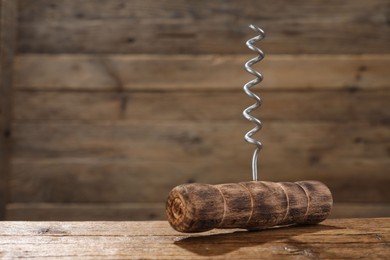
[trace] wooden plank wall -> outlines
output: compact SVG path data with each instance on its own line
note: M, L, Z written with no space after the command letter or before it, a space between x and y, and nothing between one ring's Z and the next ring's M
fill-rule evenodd
M336 206L333 216L390 216L390 202L390 101L390 49L389 0L297 1L278 0L268 1L228 1L76 0L19 0L18 53L15 63L12 173L10 177L10 202L7 207L7 219L59 220L106 219L149 219L164 218L164 201L169 190L178 184L190 182L220 183L249 180L251 176L250 162L253 146L243 142L243 134L254 126L242 118L241 111L253 101L242 93L242 85L252 78L243 70L243 63L253 55L244 44L253 34L247 26L250 22L262 26L267 33L266 39L259 44L268 55L258 67L265 75L265 80L257 91L264 101L263 107L256 113L264 122L264 128L258 136L265 145L260 157L260 178L264 180L285 181L316 179L323 181L333 190Z
M12 114L11 110L12 104L12 90L13 60L15 44L16 23L17 21L16 15L17 13L16 2L12 0L0 0L0 219L4 219L6 212L6 205L8 201L8 178L10 167L10 160L11 138L12 134L11 127L11 120Z

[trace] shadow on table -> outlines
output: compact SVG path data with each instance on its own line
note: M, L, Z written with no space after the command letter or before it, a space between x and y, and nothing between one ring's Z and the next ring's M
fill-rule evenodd
M314 225L310 226L296 226L272 228L256 231L237 231L230 233L191 236L174 242L174 244L182 248L202 256L214 256L221 255L238 250L238 249L242 248L258 246L278 240L287 244L294 242L293 237L296 236L308 233L313 233L326 230L342 229L343 228L327 225ZM286 247L286 251L293 250L297 246Z

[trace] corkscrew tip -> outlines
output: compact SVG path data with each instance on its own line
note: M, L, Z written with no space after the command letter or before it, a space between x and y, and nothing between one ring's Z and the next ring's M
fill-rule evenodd
M256 25L250 24L249 27L250 28L255 31L260 33L264 36L262 37L265 37L265 33L264 30L257 26Z

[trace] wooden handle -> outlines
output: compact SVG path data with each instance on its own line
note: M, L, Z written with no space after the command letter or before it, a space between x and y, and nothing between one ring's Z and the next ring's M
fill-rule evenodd
M328 187L318 181L280 182L251 181L251 182L234 183L214 185L196 183L177 186L170 193L166 205L166 213L169 222L174 229L181 232L201 232L217 228L231 228L260 229L275 226L297 224L315 224L324 220L329 216L333 202L332 195Z

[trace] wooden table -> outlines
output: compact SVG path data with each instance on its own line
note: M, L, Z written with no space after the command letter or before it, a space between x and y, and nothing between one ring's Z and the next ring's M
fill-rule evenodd
M195 258L231 258L252 259L265 258L269 259L342 258L377 258L381 259L390 258L390 218L380 218L376 219L333 219L325 221L321 225L281 228L252 232L240 230L215 230L210 232L198 234L183 234L173 231L167 222L160 221L154 222L0 222L0 258L14 258L18 257L37 258L77 258L88 259L105 258L116 259L121 258L144 259L155 258L172 259Z

